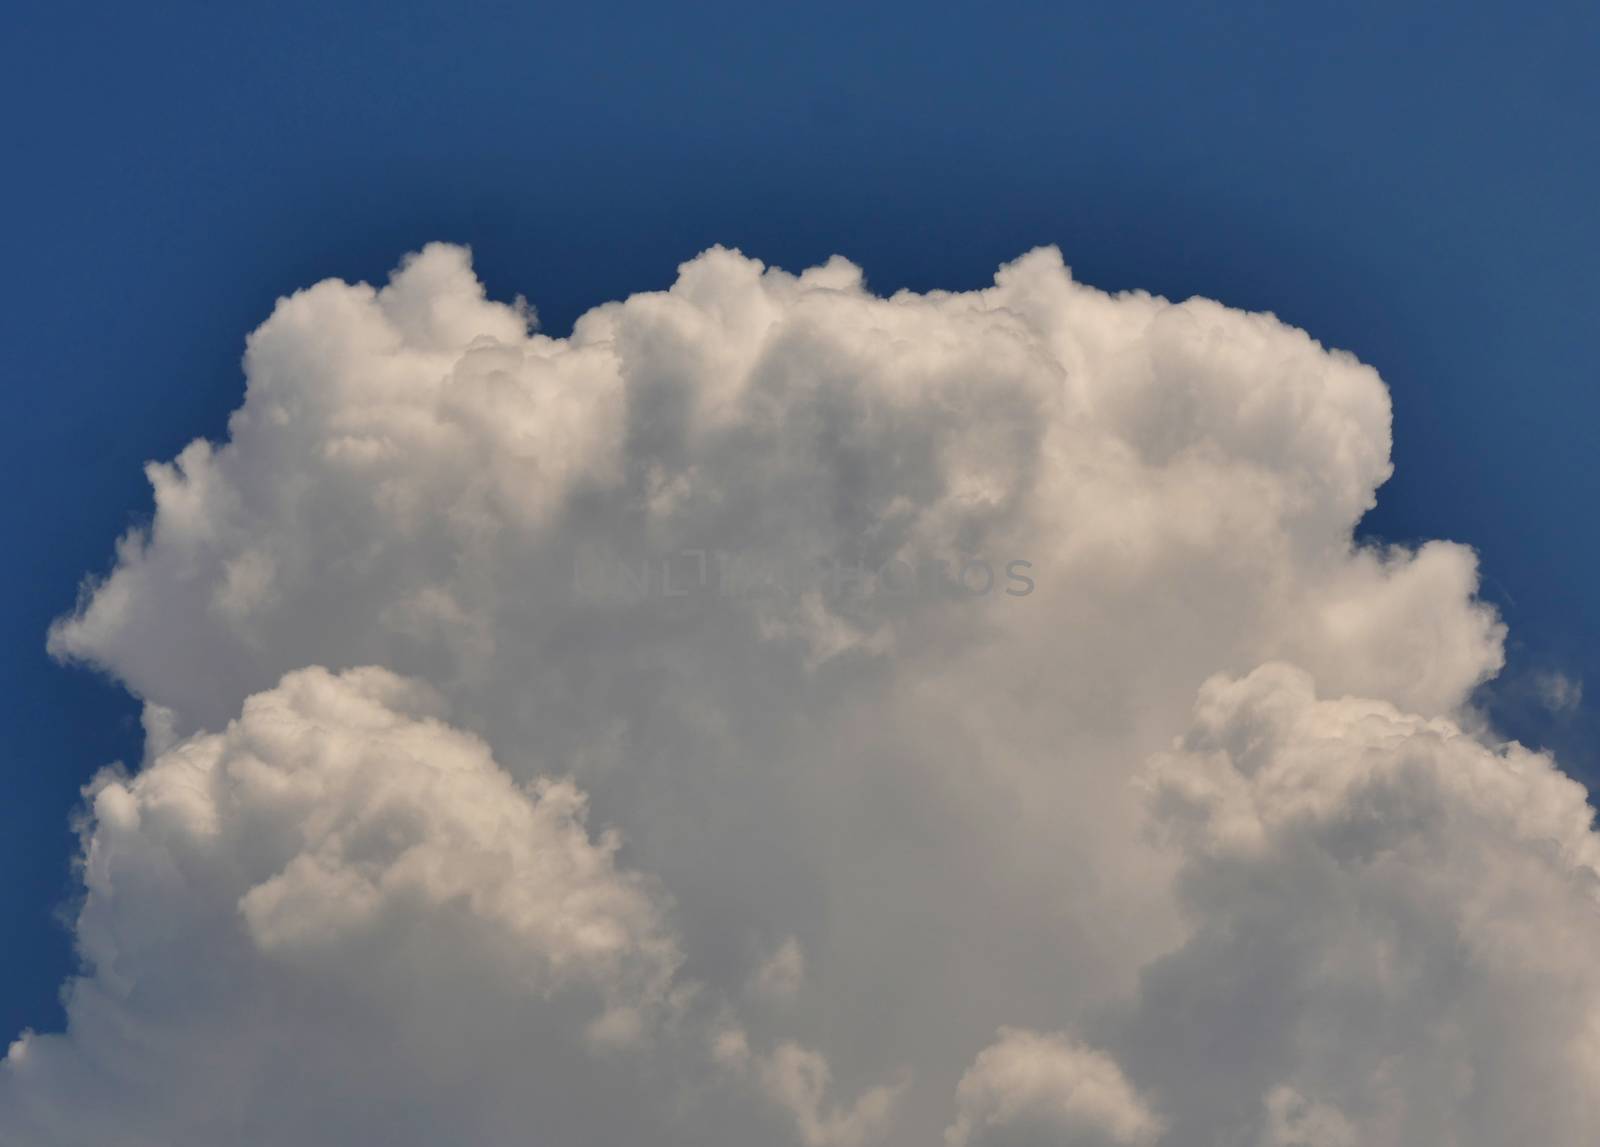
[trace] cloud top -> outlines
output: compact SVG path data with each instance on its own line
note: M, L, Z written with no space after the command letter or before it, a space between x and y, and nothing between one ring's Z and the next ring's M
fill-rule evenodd
M149 760L91 791L69 1030L19 1040L0 1069L0 1137L21 1143L505 1142L537 1123L548 1142L791 1143L806 1147L1245 1144L1590 1143L1596 1078L1595 841L1583 792L1545 757L1494 743L1468 699L1502 665L1503 626L1477 595L1476 556L1456 543L1362 547L1352 531L1390 472L1389 396L1374 370L1268 315L1083 286L1050 248L1023 255L978 292L877 295L843 258L793 275L720 247L684 264L673 287L596 307L563 339L537 333L527 306L488 300L463 249L436 244L407 259L384 287L326 281L284 300L247 342L245 398L223 440L148 467L156 512L49 638L54 654L108 671L148 704ZM647 592L592 593L597 570ZM731 594L716 577L728 567L759 575ZM758 576L800 562L812 580ZM200 1090L174 1110L148 1096ZM962 588L986 566L1001 589Z

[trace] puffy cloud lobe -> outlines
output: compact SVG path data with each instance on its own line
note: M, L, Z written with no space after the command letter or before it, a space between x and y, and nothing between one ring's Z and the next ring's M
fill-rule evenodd
M1561 812L1572 848L1588 848L1579 806L1548 763L1468 738L1470 690L1500 667L1502 636L1466 547L1359 548L1351 532L1389 472L1389 399L1375 371L1268 316L1082 286L1047 248L1005 266L985 291L875 296L842 258L794 276L719 248L685 264L672 288L595 308L563 339L532 332L528 308L487 300L463 250L437 244L408 259L383 288L326 281L283 301L247 344L247 394L223 444L197 443L150 471L156 515L119 544L116 565L50 633L53 652L110 671L150 705L152 765L96 792L80 941L92 964L65 1036L31 1036L4 1069L36 1142L183 1141L123 1084L88 1083L88 1069L168 1082L200 1060L243 1095L265 1094L256 1043L210 1037L248 1003L324 1054L324 1089L272 1122L232 1128L248 1143L290 1127L307 1144L393 1131L400 1141L489 1141L535 1109L547 1141L925 1145L963 1122L973 1142L1107 1116L1099 1134L1176 1143L1401 1143L1411 1129L1542 1126L1556 1144L1585 1118L1528 1081L1594 1078L1590 1044L1561 1034L1471 1056L1549 958L1540 929L1585 937L1592 903L1549 865L1547 837L1485 816L1473 793ZM872 570L1028 559L1030 595L860 592L836 585L725 596L696 579L697 551L752 564L809 558ZM347 752L224 769L244 817L177 768L248 726L296 728L299 690L364 694L382 679L382 704L419 744L402 759L382 721L340 717ZM1385 746L1435 744L1476 760L1474 789L1374 788L1363 779ZM189 806L212 817L210 865L176 868L154 827ZM147 844L110 908L96 905L95 844L123 836ZM1507 944L1495 974L1453 961L1449 927L1466 917ZM648 574L644 595L584 594L579 572L608 566ZM1433 1107L1381 1098L1418 1046ZM1423 989L1403 1008L1360 975L1396 960ZM1318 993L1389 1001L1376 1035ZM401 1115L362 1124L337 1098L385 1095ZM1329 771L1293 767L1321 720ZM1369 838L1396 869L1386 884L1354 857ZM998 1024L1083 1033L1106 1052L1015 1028L993 1042ZM1176 1058L1174 1034L1204 1028L1205 1053ZM1118 1123L1099 1099L1115 1093L1149 1120ZM1461 1089L1466 1069L1529 1085ZM1400 1066L1357 1070L1369 1038ZM205 992L155 987L183 968ZM621 836L585 834L583 807ZM1346 931L1299 924L1319 907ZM691 593L664 594L663 562ZM471 785L450 761L484 761ZM1165 751L1144 789L1129 780ZM170 811L141 807L164 784Z
M902 1086L880 1085L863 1094L849 1110L828 1108L828 1093L833 1073L821 1054L793 1043L783 1043L759 1065L761 1084L772 1098L794 1116L800 1140L804 1147L859 1147L880 1139Z
M791 1001L803 985L805 972L804 956L795 938L791 937L783 942L767 961L762 964L748 985L748 992L761 1000L780 1005Z
M228 730L172 745L133 778L106 772L92 787L77 935L87 971L68 987L69 1029L63 1036L29 1036L7 1059L0 1085L8 1143L26 1127L42 1141L192 1143L238 1140L330 1142L365 1103L403 1104L382 1077L397 1063L407 1064L409 1084L436 1100L460 1088L478 1094L480 1123L456 1126L463 1141L476 1141L527 1092L541 1092L548 1063L485 1062L486 1040L541 1037L576 1059L640 1044L672 1016L679 954L658 888L615 864L616 839L586 831L584 796L567 781L519 786L496 765L482 741L439 722L434 692L377 668L337 675L306 669L251 700ZM397 1126L417 1114L392 1108L371 1113L400 1142L428 1142L436 1121L423 1115L420 1133Z
M836 1100L832 1066L823 1054L787 1039L765 1054L753 1050L746 1030L726 1021L710 1033L711 1058L724 1075L754 1084L774 1107L790 1116L790 1136L806 1147L858 1147L881 1140L909 1082L905 1073L890 1083L877 1085L864 1092L848 1108Z
M1337 1110L1320 1104L1310 1103L1290 1087L1278 1087L1267 1098L1266 1105L1268 1120L1263 1130L1262 1147L1357 1147L1359 1141L1354 1130Z
M1272 1144L1585 1143L1600 1132L1595 1050L1600 1024L1600 975L1591 956L1600 942L1600 847L1584 789L1542 756L1515 745L1488 747L1447 721L1403 714L1387 703L1348 698L1318 700L1307 673L1270 664L1241 679L1214 679L1202 691L1193 728L1176 751L1156 761L1148 778L1158 822L1187 857L1178 882L1196 929L1185 946L1146 969L1138 1014L1122 1037L1128 1066L1157 1093L1193 1143L1265 1141Z
M1230 577L1250 592L1255 644L1335 674L1390 668L1384 695L1430 712L1445 710L1499 664L1498 631L1469 597L1476 580L1470 553L1441 544L1415 564L1405 555L1344 557L1353 525L1388 472L1388 397L1373 371L1273 320L1194 299L1177 305L1138 294L1111 297L1070 281L1054 251L1039 251L1002 270L990 291L876 299L842 260L794 277L721 249L686 264L674 289L601 307L580 319L568 340L528 333L526 311L486 301L461 249L435 245L409 260L383 290L328 281L284 301L248 344L248 395L220 449L202 442L150 470L157 510L151 530L124 539L115 572L51 636L56 653L99 663L194 727L227 721L244 696L300 665L413 660L439 675L495 660L495 635L549 598L542 581L567 582L580 544L654 556L687 547L917 561L1015 543L1089 595L1122 581L1129 596L1179 593L1178 570ZM1435 624L1409 626L1413 647L1397 650L1377 603L1440 611Z
M1003 1028L996 1042L982 1052L958 1086L959 1119L944 1136L950 1147L1153 1147L1163 1132L1162 1122L1137 1095L1114 1060L1067 1038Z

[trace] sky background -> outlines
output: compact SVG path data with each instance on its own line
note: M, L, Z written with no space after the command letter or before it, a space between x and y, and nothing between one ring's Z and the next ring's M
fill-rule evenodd
M676 264L717 242L794 270L841 252L862 266L875 290L975 287L1026 248L1054 242L1082 281L1268 310L1377 366L1394 394L1396 471L1364 529L1380 539L1452 538L1481 551L1487 596L1510 625L1507 673L1484 699L1504 732L1554 749L1588 783L1600 776L1593 702L1556 715L1536 703L1539 674L1600 683L1594 429L1600 409L1591 333L1600 292L1600 164L1593 146L1600 11L1588 4L1436 6L1395 4L1024 5L976 13L919 6L420 5L56 5L11 16L0 49L0 92L7 118L4 426L5 523L14 556L0 568L0 873L0 1038L61 1023L56 988L72 966L68 934L53 919L71 888L69 819L86 778L112 759L138 759L138 712L117 686L47 659L43 635L85 574L108 569L113 538L150 511L141 467L200 435L219 436L242 395L242 342L279 296L328 276L380 281L403 253L435 238L469 243L494 297L527 294L554 335L592 305L672 280Z

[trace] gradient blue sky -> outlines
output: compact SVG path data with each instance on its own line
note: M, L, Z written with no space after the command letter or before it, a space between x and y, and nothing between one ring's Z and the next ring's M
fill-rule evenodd
M242 394L241 342L281 295L322 277L381 278L402 253L434 238L470 243L494 294L527 293L555 334L594 303L670 282L677 263L716 241L792 269L844 252L878 289L976 286L1025 248L1055 242L1084 281L1269 310L1378 366L1395 395L1397 472L1365 527L1384 539L1454 538L1481 550L1489 597L1511 625L1508 673L1486 700L1505 731L1555 748L1585 780L1600 776L1593 704L1559 717L1533 703L1536 675L1557 670L1600 689L1600 544L1593 527L1600 475L1590 455L1600 406L1592 341L1600 284L1600 166L1593 143L1600 102L1600 10L1591 4L1392 3L1021 5L977 13L910 5L339 5L62 4L11 15L0 58L7 127L4 424L5 529L16 549L0 570L4 711L0 755L0 1036L60 1023L56 988L72 963L67 934L52 917L71 889L69 819L80 786L102 763L137 756L137 712L117 687L45 657L45 626L71 605L81 576L107 568L113 538L149 510L141 464L222 429Z

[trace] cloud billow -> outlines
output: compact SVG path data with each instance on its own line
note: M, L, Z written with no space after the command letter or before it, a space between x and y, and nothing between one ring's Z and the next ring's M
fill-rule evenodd
M147 704L147 761L91 788L67 1030L19 1038L0 1070L0 1139L21 1144L406 1143L615 1142L843 1147L1130 1145L1588 1144L1600 1129L1600 972L1592 971L1599 853L1583 791L1546 757L1495 743L1468 697L1501 667L1503 626L1477 595L1476 557L1463 546L1361 547L1352 532L1390 472L1389 396L1374 370L1269 316L1076 284L1052 248L1025 254L980 292L874 295L843 258L793 276L719 247L685 264L672 288L595 308L562 340L531 331L528 308L488 301L463 249L436 244L407 259L384 288L327 281L284 300L247 342L247 393L223 443L199 442L150 470L152 525L121 539L114 568L49 635L54 654L111 673ZM880 570L1027 562L1028 594L838 592L803 582L752 593L574 593L575 554L599 568L696 553Z

